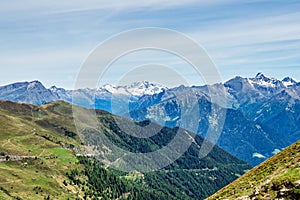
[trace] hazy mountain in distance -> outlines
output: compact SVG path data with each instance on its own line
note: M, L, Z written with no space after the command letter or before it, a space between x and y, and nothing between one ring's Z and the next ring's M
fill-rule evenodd
M167 89L165 87L145 81L141 82L137 82L127 86L115 86L107 84L97 89L89 89L89 88L74 90L66 90L63 88L57 88L55 85L48 89L43 86L39 81L33 81L31 82L24 82L16 83L0 87L0 99L5 100L16 102L21 102L33 104L38 105L42 105L46 103L58 100L63 100L69 102L73 102L73 96L78 105L90 108L95 108L102 109L107 111L112 112L111 108L112 106L111 100L114 99L115 104L114 102L113 106L122 108L122 106L119 106L117 102L119 101L122 105L128 101L126 100L135 100L144 95L153 95L161 92ZM118 108L114 110L120 114L122 111L118 112ZM123 113L127 111L126 109Z
M291 78L285 78L281 81L274 78L269 78L259 72L254 78L248 78L236 77L228 81L224 84L218 84L206 86L180 87L170 89L162 93L149 96L147 95L143 96L137 101L132 103L132 111L130 113L130 117L135 120L143 120L148 119L153 120L170 127L179 126L190 129L199 125L200 129L195 132L203 136L205 135L209 124L208 120L210 113L211 102L227 109L226 118L223 131L217 143L222 148L236 156L254 165L259 163L271 156L276 152L300 139L300 127L299 123L300 109L299 97L300 91L300 84ZM182 116L190 113L184 113L190 102L178 97L182 94L187 99L197 99L199 105L200 115L190 118L189 123L182 122ZM211 98L212 95L216 96L220 95L220 98ZM217 101L212 100L217 99Z
M16 83L0 87L0 99L5 100L7 100L17 102L24 102L37 105L41 105L50 102L54 101L59 99L59 97L54 93L47 89L38 81L34 81L30 82L24 82Z
M31 89L26 89L25 84L15 84L8 86L4 86L0 88L1 98L7 100L31 103L38 105L59 99L89 108L94 108L102 109L115 114L122 115L134 120L139 121L148 119L156 122L164 126L172 127L179 126L205 136L209 126L213 121L218 122L218 120L209 121L212 105L221 109L225 109L226 116L224 128L217 144L224 149L234 155L254 165L258 164L290 144L296 141L300 138L300 101L300 83L291 78L287 77L282 80L268 77L259 72L254 78L245 78L238 76L222 84L220 83L212 85L196 86L189 87L185 86L181 86L173 88L166 88L162 86L145 81L136 83L126 86L121 86L105 85L96 89L89 89L67 90L53 86L49 90L40 85L41 90ZM199 109L190 109L190 105L197 103ZM194 113L198 110L199 113ZM194 129L199 126L197 130Z

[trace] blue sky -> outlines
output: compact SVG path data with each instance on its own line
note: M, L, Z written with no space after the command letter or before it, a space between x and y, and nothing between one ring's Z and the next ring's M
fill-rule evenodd
M82 64L89 54L95 47L106 39L123 31L135 28L152 27L168 28L185 34L204 47L216 65L224 82L237 75L252 77L258 72L281 79L286 76L291 76L300 81L300 1L274 1L261 0L247 1L223 0L209 1L177 0L171 1L157 0L120 2L115 0L107 1L92 0L82 1L77 0L61 2L48 0L39 1L35 0L13 0L0 2L0 60L1 72L0 81L1 85L18 81L40 80L48 87L54 84L61 87L72 88ZM148 63L141 57L155 56L157 62L166 65L180 67L179 73L184 73L191 84L202 84L201 80L191 71L185 69L189 68L165 55L144 53L146 56L130 56L118 65L103 79L103 83L116 79L119 75L117 70L126 65L135 65Z

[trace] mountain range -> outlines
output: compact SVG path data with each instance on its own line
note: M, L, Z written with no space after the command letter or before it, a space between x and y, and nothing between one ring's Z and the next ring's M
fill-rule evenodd
M130 127L130 120L116 116L101 110L96 111L98 128L90 127L88 123L83 122L84 134L76 130L72 113L72 105L62 101L58 101L38 106L29 104L0 101L0 199L116 199L143 199L147 200L164 199L204 199L226 185L251 168L249 164L231 155L215 145L205 158L200 159L198 155L203 139L200 135L195 135L188 150L173 163L156 171L144 172L138 169L140 160L132 160L129 164L136 168L128 172L121 171L111 166L111 155L120 155L118 161L122 161L124 157L113 148L104 145L97 137L101 131L116 145L127 151L145 153L160 149L172 140L180 129L157 126L160 131L154 136L149 138L138 138L130 136L118 128L115 119L122 120ZM184 140L189 141L193 134L181 129L185 135ZM83 108L78 108L84 113L90 110ZM90 151L97 152L91 158ZM138 126L144 126L140 122Z
M233 156L216 146L212 150L205 158L199 159L198 155L199 147L204 141L201 136L186 132L194 137L191 146L181 157L172 164L156 171L144 173L137 170L129 172L122 172L108 166L107 160L100 156L85 154L91 149L102 149L101 142L82 137L75 127L72 111L72 105L62 101L58 101L38 106L29 104L0 101L0 199L10 200L23 199L124 199L155 199L238 199L242 200L259 199L300 199L300 173L299 158L300 140L259 165L250 170L251 166ZM99 127L115 144L133 152L143 152L154 150L163 146L178 132L179 128L160 127L160 131L156 136L148 138L134 138L121 131L116 124L115 119L122 120L127 124L131 124L128 119L113 115L105 111L97 110L96 113ZM85 124L86 130L85 136L93 136L98 130ZM136 124L143 126L149 122L145 121ZM105 147L106 152L110 154L113 150ZM83 113L90 110L83 108L79 108Z
M39 81L36 80L31 82L21 82L15 83L0 87L0 99L5 100L28 103L36 105L43 105L43 104L59 100L63 100L69 102L73 102L73 99L76 99L78 105L83 106L89 108L94 108L105 110L112 113L111 106L111 99L114 98L120 100L128 98L132 100L136 100L140 97L144 95L152 95L163 92L168 89L168 88L155 84L145 81L141 82L137 82L127 86L116 86L108 84L105 85L96 89L92 89L88 88L75 90L67 90L63 88L58 88L54 86L47 88Z
M222 84L218 83L211 85L168 88L145 81L126 86L119 86L105 85L97 89L89 89L67 90L53 86L47 90L39 81L17 83L0 87L0 99L41 105L58 100L71 102L84 107L101 109L137 121L151 120L161 125L172 128L181 127L206 137L210 126L214 124L222 128L220 135L216 143L226 151L253 165L257 165L296 141L300 138L300 83L291 78L287 77L282 80L266 77L263 73L259 73L253 78L236 77ZM214 111L218 111L219 115L212 116Z
M133 103L133 108L130 114L131 118L138 121L148 119L153 120L170 127L179 126L183 127L189 130L194 127L200 127L195 130L191 130L203 136L207 134L207 128L211 123L207 121L211 115L210 107L220 107L215 110L226 109L226 115L223 130L217 142L220 147L255 166L267 158L275 154L284 148L297 141L300 137L300 118L299 83L290 78L285 78L281 81L273 78L269 78L260 73L255 78L248 78L236 77L223 84L218 84L202 86L184 87L173 88L161 93L150 96L146 95L141 97L139 101ZM191 102L191 98L194 102L198 102L200 114L190 120L182 120L182 116L191 116L191 110L187 109Z

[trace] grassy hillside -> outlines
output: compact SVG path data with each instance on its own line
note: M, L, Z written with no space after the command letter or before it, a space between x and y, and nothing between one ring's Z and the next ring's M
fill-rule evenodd
M55 119L57 116L43 108L30 105L7 102L2 101L0 104L0 154L2 155L0 165L0 199L12 199L16 198L25 199L43 199L49 196L56 199L65 199L77 196L76 193L81 190L75 186L64 187L63 181L67 180L66 173L74 168L83 168L79 164L72 150L75 146L79 147L79 139L66 136L63 130L59 127L54 125ZM39 125L41 121L49 121L45 119L51 119L52 124L47 127ZM63 123L64 127L69 130L75 131L74 126L70 123Z
M215 194L207 199L239 199L237 198L246 199L300 199L300 141L299 141L284 150L242 176L229 185L219 191Z
M246 170L250 168L250 166L225 152L218 147L214 147L211 153L205 158L200 160L198 156L199 146L204 140L196 135L194 142L185 154L170 166L155 172L141 173L137 171L128 173L122 172L109 168L103 164L103 160L74 156L85 152L82 142L77 134L72 115L72 106L64 102L55 102L39 107L32 105L0 101L0 199L93 199L97 198L104 199L203 199L235 179ZM176 129L163 128L158 134L150 138L137 138L130 136L118 129L111 114L103 111L96 111L100 127L115 144L127 150L138 152L157 150L169 142L176 133ZM93 135L92 128L89 133L86 137Z

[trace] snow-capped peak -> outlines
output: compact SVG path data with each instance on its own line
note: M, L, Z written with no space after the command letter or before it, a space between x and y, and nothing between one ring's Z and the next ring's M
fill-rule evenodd
M148 88L153 85L155 84L151 83L147 82L149 81L143 81L139 82L135 82L128 86L126 87L129 88L142 88L140 89L144 88Z
M53 92L57 92L58 90L59 89L55 86L52 86L48 89Z
M261 72L259 72L255 77L255 79L262 80L266 80L270 78L268 78Z
M119 94L133 96L142 96L147 94L150 95L156 94L161 92L165 89L167 89L167 88L157 84L151 83L147 81L143 81L141 82L135 82L129 85L121 86L116 86L109 84L104 85L97 90L100 92L108 92L112 94L118 95Z
M116 91L116 87L113 85L107 84L103 86L102 89L104 89L110 93L114 93Z
M147 94L147 95L151 95L159 93L163 91L163 90L167 88L160 85L148 82L149 81L144 81L142 82L136 82L132 84L129 86L127 86L127 90L131 95L136 96L141 96Z
M60 92L64 92L67 91L63 88L59 88L55 86L51 86L49 89L50 91L55 93Z
M274 78L269 78L265 76L265 75L260 72L260 73L257 74L255 78L249 78L248 80L250 84L254 86L257 85L263 87L274 87L272 88L276 87L281 86L281 82L278 80Z
M297 83L298 82L293 79L289 77L287 77L283 79L282 82L286 88L287 87L288 87L293 85Z
M28 86L27 84L27 89L31 89L37 87L42 86L42 84L40 82L36 80L36 81L29 82Z

